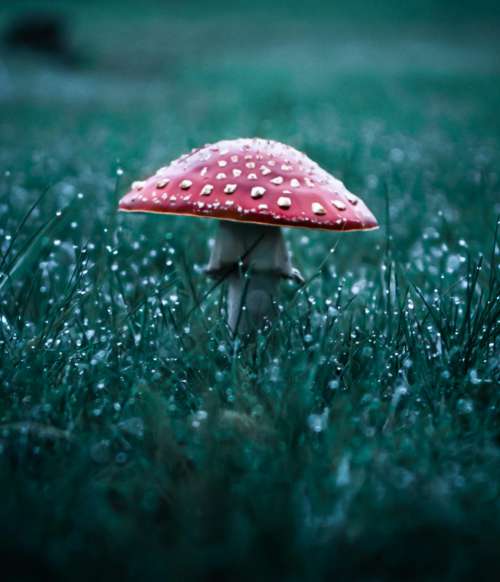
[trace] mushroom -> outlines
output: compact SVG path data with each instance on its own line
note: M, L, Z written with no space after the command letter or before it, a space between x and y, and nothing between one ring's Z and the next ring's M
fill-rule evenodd
M271 318L275 309L273 302L281 278L303 281L299 271L292 266L281 228L287 226L341 231L368 230L379 228L376 219L359 197L349 192L342 182L325 171L304 154L291 147L274 141L255 138L222 141L192 150L144 181L134 182L131 190L119 201L119 211L183 215L220 219L218 229L206 272L211 277L228 277L228 324L233 333L245 333L260 327Z

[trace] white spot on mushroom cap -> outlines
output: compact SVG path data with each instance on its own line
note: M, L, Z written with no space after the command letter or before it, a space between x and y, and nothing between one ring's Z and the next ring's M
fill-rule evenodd
M279 207L283 209L287 209L291 207L292 202L290 198L285 196L282 196L278 198L277 203Z
M143 181L134 181L132 184L132 189L138 190L142 190L145 186L145 182Z
M275 185L279 185L283 184L284 180L285 179L281 176L276 176L275 178L271 179L271 183Z
M326 211L322 204L321 204L317 202L313 202L311 206L311 208L314 214L319 215L325 215L326 213Z
M345 203L339 200L332 200L332 203L337 209L342 211L346 209L346 207Z
M180 184L180 188L185 190L189 189L192 185L192 181L187 179L183 179Z
M216 175L216 179L218 180L222 180L227 178L225 177L227 177L225 173L221 172L217 174Z
M200 192L200 195L207 196L211 194L214 188L215 187L211 184L207 184L205 185L204 185Z
M159 180L156 185L156 187L160 189L164 188L169 184L170 180L171 179L165 178L160 180Z
M235 192L237 188L237 184L226 184L225 188L224 189L224 193L229 194L231 194Z
M255 199L260 198L265 194L266 190L264 187L258 186L256 186L252 188L251 193L251 197Z

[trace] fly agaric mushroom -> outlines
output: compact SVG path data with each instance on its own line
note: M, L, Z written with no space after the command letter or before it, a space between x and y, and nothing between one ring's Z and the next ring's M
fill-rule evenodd
M228 323L233 333L257 328L274 313L273 299L281 277L303 281L299 272L293 268L280 226L287 226L342 231L369 230L378 228L378 222L361 199L349 192L341 182L325 171L304 154L289 146L274 141L255 138L228 140L205 146L182 156L146 180L132 183L132 190L119 201L120 211L183 215L220 219L218 230L206 272L213 277L228 275Z

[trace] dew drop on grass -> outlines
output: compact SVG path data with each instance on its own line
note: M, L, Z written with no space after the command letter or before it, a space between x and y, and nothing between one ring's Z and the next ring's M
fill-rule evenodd
M471 369L469 373L469 379L472 384L477 385L481 383L483 381L479 377L476 369Z
M457 411L461 414L465 415L470 414L474 411L474 405L472 401L473 400L467 399L462 398L457 401Z
M333 306L330 306L328 309L328 314L330 317L334 317L338 315L338 313L339 313L337 308Z
M310 430L316 433L322 432L326 428L329 414L329 409L325 408L321 414L310 414L307 419L307 423Z
M452 273L459 267L461 263L463 263L465 259L462 256L454 254L450 254L447 259L446 268L447 273L451 274Z

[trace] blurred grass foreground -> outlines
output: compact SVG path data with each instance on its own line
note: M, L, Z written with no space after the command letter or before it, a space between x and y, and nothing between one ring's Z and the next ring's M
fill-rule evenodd
M0 548L2 580L339 580L343 581L428 580L499 580L500 573L499 295L497 221L500 210L500 20L495 3L481 2L285 2L144 2L139 3L99 2L7 2L0 9ZM243 136L259 136L284 141L304 151L367 200L383 227L376 232L348 236L294 229L285 232L296 263L310 281L303 289L284 283L279 301L280 319L252 343L233 342L224 323L224 290L218 288L193 310L210 286L203 273L214 231L215 221L173 217L117 216L116 203L131 181L146 176L187 150L207 142Z

